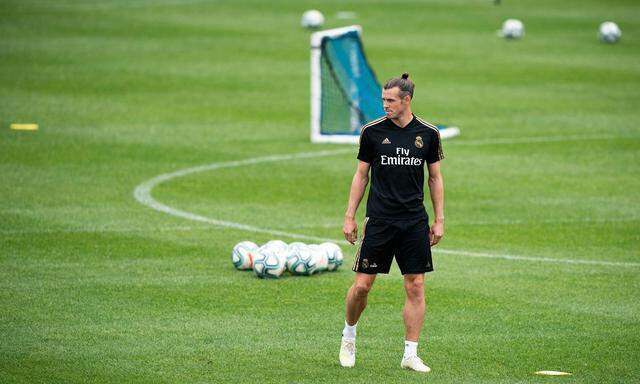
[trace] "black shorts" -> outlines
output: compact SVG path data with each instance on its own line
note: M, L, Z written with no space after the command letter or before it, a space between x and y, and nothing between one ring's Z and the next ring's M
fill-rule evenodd
M416 274L434 271L429 239L429 231L428 218L424 217L419 219L399 220L394 220L375 218L366 218L362 230L362 238L356 252L354 264L352 270L368 274L388 273L394 256L402 274Z

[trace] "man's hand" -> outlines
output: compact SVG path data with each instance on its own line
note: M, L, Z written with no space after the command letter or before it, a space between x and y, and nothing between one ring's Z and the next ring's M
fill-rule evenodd
M352 217L345 217L343 228L343 232L346 240L351 244L355 244L355 243L357 239L357 225L354 218Z
M443 221L435 220L430 229L429 238L430 236L430 245L433 246L437 245L443 236L444 234L444 223Z

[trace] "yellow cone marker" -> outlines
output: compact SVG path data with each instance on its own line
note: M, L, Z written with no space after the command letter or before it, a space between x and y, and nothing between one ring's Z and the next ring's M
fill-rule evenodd
M542 371L538 371L534 373L538 375L553 376L566 376L571 375L571 373L559 371L543 370Z
M26 130L33 131L38 129L38 124L32 123L25 124L19 123L14 123L10 125L10 128L14 130Z

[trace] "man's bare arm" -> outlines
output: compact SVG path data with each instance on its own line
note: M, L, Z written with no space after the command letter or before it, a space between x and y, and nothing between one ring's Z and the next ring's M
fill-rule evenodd
M357 241L357 225L355 221L356 212L364 194L369 180L369 174L370 164L363 161L359 161L357 169L353 177L349 197L348 206L345 215L343 230L344 235L346 240L353 244Z
M444 192L443 179L440 170L440 162L438 161L428 165L428 171L429 173L428 182L432 204L434 212L434 221L430 230L430 242L432 246L436 245L444 235Z

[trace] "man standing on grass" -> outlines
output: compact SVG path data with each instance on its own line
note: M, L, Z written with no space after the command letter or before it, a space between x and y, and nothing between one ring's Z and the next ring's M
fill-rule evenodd
M355 343L357 323L367 304L367 296L378 273L388 273L394 256L403 276L406 298L403 313L405 329L405 350L400 367L422 372L429 372L430 368L417 356L417 346L425 314L424 273L434 271L430 247L436 245L444 235L444 202L443 181L440 172L440 160L444 159L438 129L412 114L411 107L414 85L405 72L401 78L393 78L385 84L382 94L385 116L364 125L361 131L358 166L352 181L343 230L345 238L353 245L357 239L357 227L355 215L368 183L371 169L371 184L361 238L355 257L353 269L356 273L355 281L348 291L346 298L346 319L342 337L339 359L342 366L352 368L355 364ZM424 162L429 170L428 183L435 217L431 229L423 202Z

